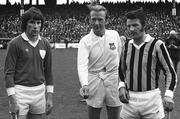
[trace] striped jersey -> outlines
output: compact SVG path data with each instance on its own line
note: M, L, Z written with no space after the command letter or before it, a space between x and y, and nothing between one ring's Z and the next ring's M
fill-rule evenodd
M132 91L140 92L152 90L158 88L158 82L160 73L160 69L163 69L166 79L166 90L174 91L176 84L177 76L175 70L174 70L172 62L165 46L163 42L160 40L155 39L148 34L146 34L145 42L138 46L134 44L133 39L125 43L123 50L123 57L122 55L120 66L122 70L119 70L120 77L121 81L125 82L126 83L129 90Z

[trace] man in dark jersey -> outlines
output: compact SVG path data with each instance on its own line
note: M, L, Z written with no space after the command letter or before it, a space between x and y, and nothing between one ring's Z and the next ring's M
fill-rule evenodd
M45 113L48 114L52 111L53 104L52 100L53 88L52 65L52 60L51 47L48 41L39 34L42 29L44 20L43 16L40 10L34 7L33 6L22 15L22 22L21 26L22 34L14 38L10 41L5 62L5 67L4 67L6 87L9 100L9 104L11 114L18 116L18 119L41 119L44 117Z
M177 32L173 30L171 32L170 30L170 35L165 41L166 46L169 52L171 58L173 62L175 70L177 71L177 66L180 59L180 39L178 39L177 34Z

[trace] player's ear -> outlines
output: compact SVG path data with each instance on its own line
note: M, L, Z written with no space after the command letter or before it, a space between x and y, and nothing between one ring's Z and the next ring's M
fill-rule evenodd
M89 16L88 19L89 19L89 23L90 27L92 27L92 23L91 16Z
M105 20L107 21L109 14L108 10L106 13Z
M91 23L91 16L88 16L89 23Z
M92 29L93 25L91 20L89 16L89 28Z

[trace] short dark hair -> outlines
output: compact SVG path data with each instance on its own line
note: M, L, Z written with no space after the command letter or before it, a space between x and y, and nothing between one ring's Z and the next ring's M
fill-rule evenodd
M32 7L26 11L25 11L24 15L23 13L21 19L22 21L21 26L21 30L23 33L26 29L28 20L32 19L35 20L41 20L41 29L40 29L41 31L44 23L44 18L42 12L38 9L34 7Z
M126 20L129 19L139 19L142 25L142 26L146 26L145 25L146 18L144 13L143 8L138 8L140 9L133 10L127 13L126 13L125 17L126 15Z

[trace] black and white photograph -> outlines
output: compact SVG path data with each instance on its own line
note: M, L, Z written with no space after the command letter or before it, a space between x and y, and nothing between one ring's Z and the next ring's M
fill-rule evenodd
M0 0L0 119L180 119L180 59L180 0Z

